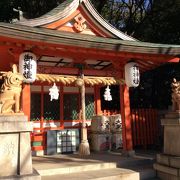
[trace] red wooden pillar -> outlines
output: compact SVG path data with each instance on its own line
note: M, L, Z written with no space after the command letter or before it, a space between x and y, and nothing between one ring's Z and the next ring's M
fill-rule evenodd
M41 105L40 109L41 107L41 112L40 125L40 131L43 132L44 130L43 126L44 128L44 87L45 86L41 85Z
M129 88L125 85L120 85L120 101L121 109L122 125L123 147L124 152L129 153L127 154L131 155L133 151L133 144L132 135L131 118L130 105L129 92Z
M101 104L100 91L100 87L96 85L95 87L94 85L95 97L95 109L96 115L101 115L102 113L101 108Z
M30 121L30 115L31 101L31 97L30 99L31 93L30 88L30 84L23 84L22 95L22 109L25 115L28 116L28 120Z

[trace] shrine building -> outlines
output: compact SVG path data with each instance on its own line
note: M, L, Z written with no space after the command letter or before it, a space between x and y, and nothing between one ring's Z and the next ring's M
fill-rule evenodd
M122 124L122 149L127 152L132 152L136 145L144 145L153 144L157 136L158 129L157 124L157 112L153 109L140 110L138 111L130 109L129 88L126 84L125 79L125 65L132 61L138 64L140 73L153 69L167 63L179 62L180 45L168 45L142 42L127 35L118 30L106 21L95 9L89 0L67 0L43 16L33 19L28 19L22 18L18 21L14 23L0 23L0 58L1 56L0 71L3 72L10 71L12 63L19 65L20 54L29 52L36 55L37 69L36 80L32 83L23 83L22 98L22 110L29 120L33 122L34 130L31 137L32 145L32 151L35 153L46 154L49 150L52 141L56 141L64 133L75 139L66 147L62 146L60 141L60 150L52 150L58 153L73 151L77 150L83 136L89 141L92 118L98 119L102 116L104 118L112 116L120 115ZM112 97L112 105L114 98L119 99L119 105L114 109L104 109L101 103L105 103L102 95L102 91L106 90L107 96L110 96L110 91L113 85L119 88L119 93L116 97ZM58 92L59 97L52 100L48 92L53 86ZM83 85L76 86L78 78L83 79ZM84 90L85 96L84 105L82 94ZM53 146L58 146L57 141ZM141 121L142 117L147 121ZM68 144L67 138L65 143Z

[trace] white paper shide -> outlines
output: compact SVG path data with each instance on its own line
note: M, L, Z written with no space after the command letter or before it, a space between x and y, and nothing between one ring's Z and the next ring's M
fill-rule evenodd
M112 101L112 97L110 91L111 91L109 87L110 86L107 86L104 93L104 100L107 101Z
M50 101L54 100L58 100L59 96L59 90L55 83L54 84L49 90L50 100Z

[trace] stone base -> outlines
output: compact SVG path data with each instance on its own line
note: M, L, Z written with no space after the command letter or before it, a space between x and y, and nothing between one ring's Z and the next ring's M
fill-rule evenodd
M173 175L168 174L163 172L157 172L157 177L158 177L162 180L180 180L179 178Z
M180 117L180 111L174 111L176 112L171 111L169 112L165 115L166 120L167 119L179 119Z
M180 120L179 113L175 112L169 112L166 116L166 118L165 119L161 119L161 123L164 127L164 149L163 153L166 154L174 156L178 156L180 157L180 124ZM171 118L167 118L167 116L171 116Z
M0 177L0 180L2 179L3 180L41 180L41 177L39 173L34 169L33 168L33 173L32 174L24 175L18 176L20 175L10 176L4 176Z
M157 172L157 176L163 180L180 180L180 134L180 112L178 111L174 111L176 112L169 112L166 114L164 119L161 119L161 125L165 126L164 127L164 154L158 154L157 157L157 163L154 164L154 168Z
M180 180L179 171L178 169L162 165L155 163L154 166L154 168L157 172L157 177L163 180Z
M1 115L0 118L0 158L1 156L0 165L0 177L9 176L21 176L31 174L33 173L32 164L31 150L30 141L30 133L33 129L31 122L28 122L27 117L23 115L12 115L6 116Z
M176 156L174 156L163 154L158 154L157 157L157 163L154 164L154 168L157 172L157 176L163 180L180 180L180 157Z
M180 169L180 157L178 156L173 156L165 154L157 154L157 163L163 165L170 167L171 167L175 168Z

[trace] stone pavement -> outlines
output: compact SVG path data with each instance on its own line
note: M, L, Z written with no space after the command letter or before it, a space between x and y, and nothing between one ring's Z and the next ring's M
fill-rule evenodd
M122 153L108 152L104 152L102 153L93 153L89 156L81 157L77 154L68 154L64 155L60 154L56 155L39 157L33 157L33 166L41 175L43 180L47 180L52 179L54 180L59 179L68 180L72 180L79 179L77 180L94 179L104 179L108 177L107 179L123 179L127 173L129 177L124 179L134 180L133 176L137 178L137 174L140 174L140 179L149 179L155 177L155 171L151 168L155 157L155 153L151 153L143 152L138 153L133 157L125 157L120 154ZM102 177L103 174L105 177Z

